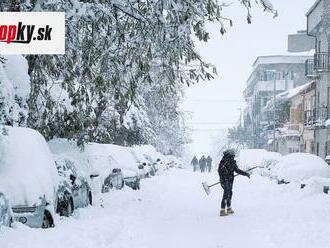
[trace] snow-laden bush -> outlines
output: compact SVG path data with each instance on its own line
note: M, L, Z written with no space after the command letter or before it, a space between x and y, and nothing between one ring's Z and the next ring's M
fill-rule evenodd
M23 56L19 55L8 55L6 56L0 56L0 67L0 124L9 125L17 125L24 126L27 120L28 110L27 102L30 92L30 79L28 73L28 65L26 60Z

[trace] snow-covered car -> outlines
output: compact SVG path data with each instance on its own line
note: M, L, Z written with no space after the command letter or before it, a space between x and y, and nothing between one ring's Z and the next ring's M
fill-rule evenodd
M275 173L277 163L281 159L282 155L280 153L272 152L262 149L242 149L239 153L238 159L239 167L243 169L246 169L257 166L258 168L250 172L252 173L256 172L258 174L262 176L268 177L271 179L276 179L276 171Z
M54 218L56 202L56 194L58 186L58 175L52 155L44 138L40 133L34 130L27 128L13 127L5 126L1 128L0 139L0 188L5 192L12 206L14 220L19 221L31 227L37 227L48 228L54 226Z
M155 175L155 171L153 166L148 162L139 162L139 166L141 169L141 165L143 166L145 173L145 178L148 178Z
M143 163L138 163L138 167L137 165L138 170L138 174L140 178L141 179L148 178L149 176L149 172Z
M133 189L134 190L139 190L140 188L140 179L139 175L135 172L131 170L125 169L122 170L122 171L124 179L125 185Z
M9 201L1 191L0 193L0 229L2 225L3 226L7 226L10 227L13 221L13 217L11 207L9 203Z
M183 167L183 162L178 159L178 158L173 155L167 155L166 157L166 161L167 167L172 168L178 168L182 169Z
M57 203L56 212L63 216L69 216L73 213L74 209L81 208L85 207L92 204L92 191L87 179L83 175L79 174L75 166L75 162L71 159L67 158L59 158L55 161L58 172L61 179L60 184L58 190L58 196Z
M156 156L157 152L154 147L150 146L136 146L132 148L132 153L138 165L140 172L142 172L142 165L144 168L145 174L144 178L145 177L155 176L157 169L155 166L156 159L151 156L152 155Z
M278 182L283 183L288 183L292 182L301 183L316 177L326 178L330 178L330 169L327 163L321 158L315 155L304 153L293 153L295 154L290 154L282 157L279 161L276 166L276 174Z
M115 189L119 190L123 188L125 184L124 179L122 172L123 171L119 168L114 168L110 174L106 177L102 186L102 193L106 193L110 191L109 190L114 188Z

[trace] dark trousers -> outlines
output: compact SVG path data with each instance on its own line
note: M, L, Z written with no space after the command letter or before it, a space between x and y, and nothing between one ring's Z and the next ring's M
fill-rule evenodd
M233 184L233 180L231 180L227 181L221 182L221 185L224 191L223 193L223 197L221 203L221 207L222 209L226 207L227 205L227 208L230 208L231 206L232 192Z

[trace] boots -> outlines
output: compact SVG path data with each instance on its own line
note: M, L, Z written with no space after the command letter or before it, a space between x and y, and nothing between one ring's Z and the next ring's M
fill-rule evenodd
M226 210L223 208L220 210L220 216L227 216Z
M230 207L228 207L227 210L227 215L234 214L234 212L232 208Z

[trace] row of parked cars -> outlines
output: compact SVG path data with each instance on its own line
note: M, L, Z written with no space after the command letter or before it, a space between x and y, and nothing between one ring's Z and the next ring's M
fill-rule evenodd
M100 193L107 193L115 189L119 190L126 186L136 190L140 190L140 181L145 178L155 176L158 171L168 169L174 162L160 154L151 146L132 148L112 145L91 143L85 146L83 150L78 147L75 142L62 139L53 140L47 143L41 134L33 129L5 126L0 128L0 225L10 226L15 220L32 227L50 228L55 225L55 215L70 216L75 209L85 207L93 204L94 195Z

